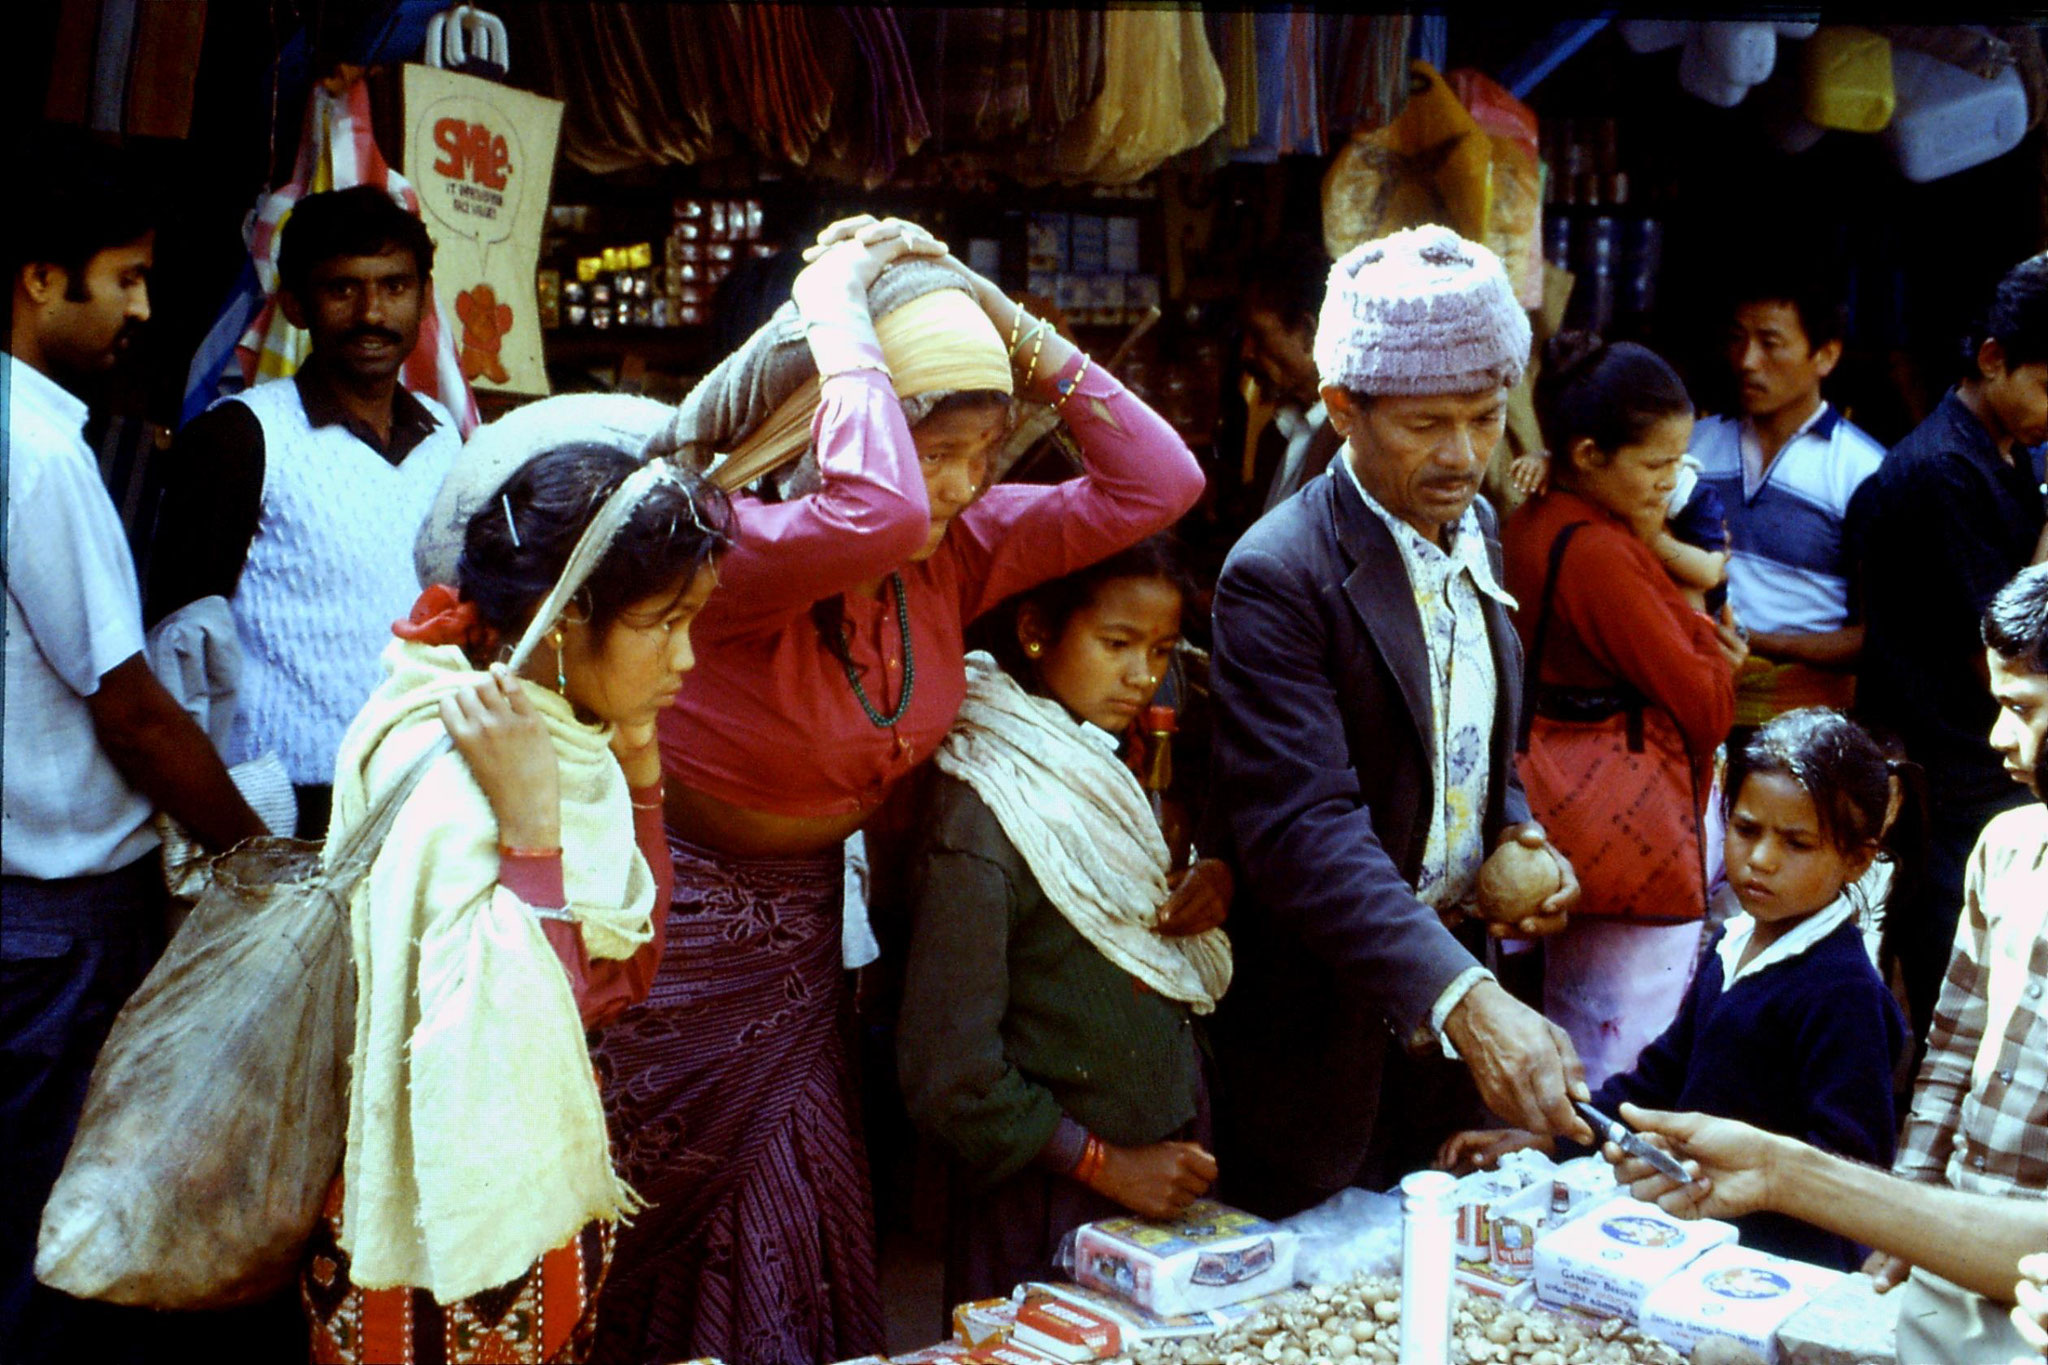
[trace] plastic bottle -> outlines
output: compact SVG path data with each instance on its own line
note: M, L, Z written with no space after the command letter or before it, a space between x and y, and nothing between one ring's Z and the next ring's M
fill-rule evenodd
M1442 1365L1450 1359L1453 1265L1456 1216L1449 1200L1458 1182L1445 1171L1418 1171L1401 1180L1404 1213L1399 1365Z

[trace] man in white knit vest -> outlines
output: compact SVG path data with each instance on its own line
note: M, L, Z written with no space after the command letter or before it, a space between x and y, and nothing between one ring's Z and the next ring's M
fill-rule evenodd
M461 442L454 421L444 407L401 386L399 371L416 344L434 250L422 223L375 187L358 187L304 197L285 222L279 260L280 304L289 320L310 334L312 354L292 378L266 382L218 403L184 429L171 453L151 570L148 614L152 622L201 596L222 595L230 604L242 650L241 684L228 757L235 762L276 752L298 792L300 836L325 836L333 764L344 729L381 679L380 655L418 594L411 548Z
M35 1283L32 1272L40 1213L72 1142L93 1063L115 1016L163 949L165 888L151 812L161 808L215 851L264 832L199 727L159 684L146 661L140 596L129 546L84 431L90 394L149 317L148 279L154 252L150 204L111 153L66 133L45 129L26 135L9 164L34 191L33 209L7 214L0 235L12 296L9 336L0 363L0 458L6 477L4 747L0 751L0 1115L8 1180L0 1194L0 1360L25 1365L93 1359L114 1364L161 1357L163 1324L156 1314L73 1298Z

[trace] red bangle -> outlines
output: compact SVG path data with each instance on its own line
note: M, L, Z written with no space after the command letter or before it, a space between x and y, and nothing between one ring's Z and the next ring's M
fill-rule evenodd
M559 846L551 848L530 848L514 846L501 843L497 847L502 858L547 859L559 858L563 852Z
M1102 1170L1106 1156L1105 1146L1099 1137L1089 1134L1083 1152L1072 1173L1076 1180L1086 1185L1091 1185Z

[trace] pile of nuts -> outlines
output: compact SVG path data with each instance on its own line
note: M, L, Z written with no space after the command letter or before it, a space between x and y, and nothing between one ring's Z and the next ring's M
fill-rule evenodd
M1142 1342L1103 1365L1368 1365L1390 1365L1399 1358L1400 1282L1386 1277L1368 1277L1340 1285L1320 1285L1301 1292L1214 1336ZM1540 1309L1512 1309L1498 1300L1454 1290L1451 1365L1684 1365L1681 1354L1613 1319L1594 1326Z

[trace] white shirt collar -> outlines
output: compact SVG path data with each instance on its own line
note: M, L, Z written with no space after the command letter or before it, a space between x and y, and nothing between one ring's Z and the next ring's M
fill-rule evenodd
M1326 416L1326 404L1320 400L1304 411L1291 404L1282 405L1274 410L1274 422L1282 434L1291 443L1306 438L1322 425Z
M1753 495L1766 475L1760 438L1753 419L1746 415L1741 418L1738 428L1738 444L1743 463L1746 495ZM1771 463L1773 469L1794 444L1806 437L1829 411L1830 405L1823 398L1805 420L1790 434Z
M1756 921L1745 912L1730 920L1717 949L1724 976L1723 990L1778 963L1798 957L1856 914L1857 905L1848 895L1840 895L1826 907L1807 918L1761 951L1748 964L1737 965L1755 933Z
M82 434L89 412L87 404L46 374L10 353L6 356L9 364L9 404L26 401L38 408L52 421Z
M1431 556L1448 560L1455 566L1466 570L1479 590L1510 610L1519 610L1517 601L1497 583L1485 551L1485 540L1475 506L1469 506L1459 521L1447 529L1448 548L1439 545L1384 508L1363 485L1355 470L1347 442L1338 452L1332 464L1341 466L1370 511L1385 524L1408 560L1432 563Z

